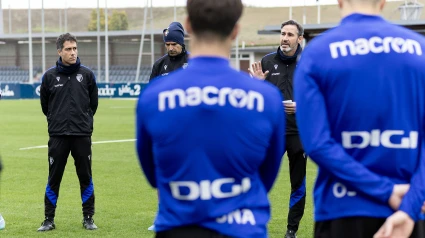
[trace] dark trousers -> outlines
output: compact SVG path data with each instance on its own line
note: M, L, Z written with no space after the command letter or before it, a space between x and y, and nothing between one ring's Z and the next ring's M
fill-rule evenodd
M359 217L351 217L347 218L344 218L320 222L315 222L314 238L338 238L342 237L347 238L372 238L374 234L378 231L386 219L381 218ZM425 221L418 221L415 225L411 238L425 238Z
M306 189L306 168L307 158L304 152L300 139L299 135L286 135L286 150L289 161L289 166L291 189L290 203L289 208L287 229L290 230L297 231L299 226L300 221L303 216L305 207Z
M183 226L185 227L180 227L165 231L159 232L156 233L156 238L231 238L229 237L221 234L213 230L208 229L197 226Z
M69 154L70 152L74 159L74 163L79 181L82 201L82 210L84 216L90 216L94 215L94 208L95 202L94 189L92 179L92 172L91 168L92 162L91 141L91 137L65 136L60 136L56 137L50 137L48 144L48 153L49 173L48 182L46 188L45 199L45 217L52 220L55 216L56 205L59 195L60 185L63 175Z

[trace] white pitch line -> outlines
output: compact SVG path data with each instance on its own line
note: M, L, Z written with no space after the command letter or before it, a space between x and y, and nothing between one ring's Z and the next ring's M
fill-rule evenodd
M128 106L111 106L110 109L133 109L136 107L132 106L133 107Z
M92 144L99 144L116 143L133 142L137 140L135 139L127 139L123 140L116 140L104 141L92 142ZM29 150L33 149L48 148L48 146L47 145L43 145L41 146L37 146L21 148L18 150Z

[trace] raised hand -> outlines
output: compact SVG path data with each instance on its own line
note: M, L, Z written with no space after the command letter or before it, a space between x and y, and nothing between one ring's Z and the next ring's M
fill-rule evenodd
M264 72L262 71L262 67L261 62L255 62L252 64L252 68L248 68L248 70L251 76L255 77L259 79L264 80L267 76L269 72L269 71Z

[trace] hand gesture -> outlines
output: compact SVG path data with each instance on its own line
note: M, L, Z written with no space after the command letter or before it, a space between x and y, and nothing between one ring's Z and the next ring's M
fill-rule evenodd
M262 68L261 62L254 62L252 65L252 69L250 68L248 68L248 70L251 76L263 80L266 78L269 73L269 71L267 71L263 73Z

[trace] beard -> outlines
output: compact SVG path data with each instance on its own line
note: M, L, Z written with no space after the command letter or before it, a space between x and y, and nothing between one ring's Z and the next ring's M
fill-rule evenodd
M293 47L291 47L288 45L286 45L286 48L283 48L282 44L280 47L281 51L287 53L293 50Z

